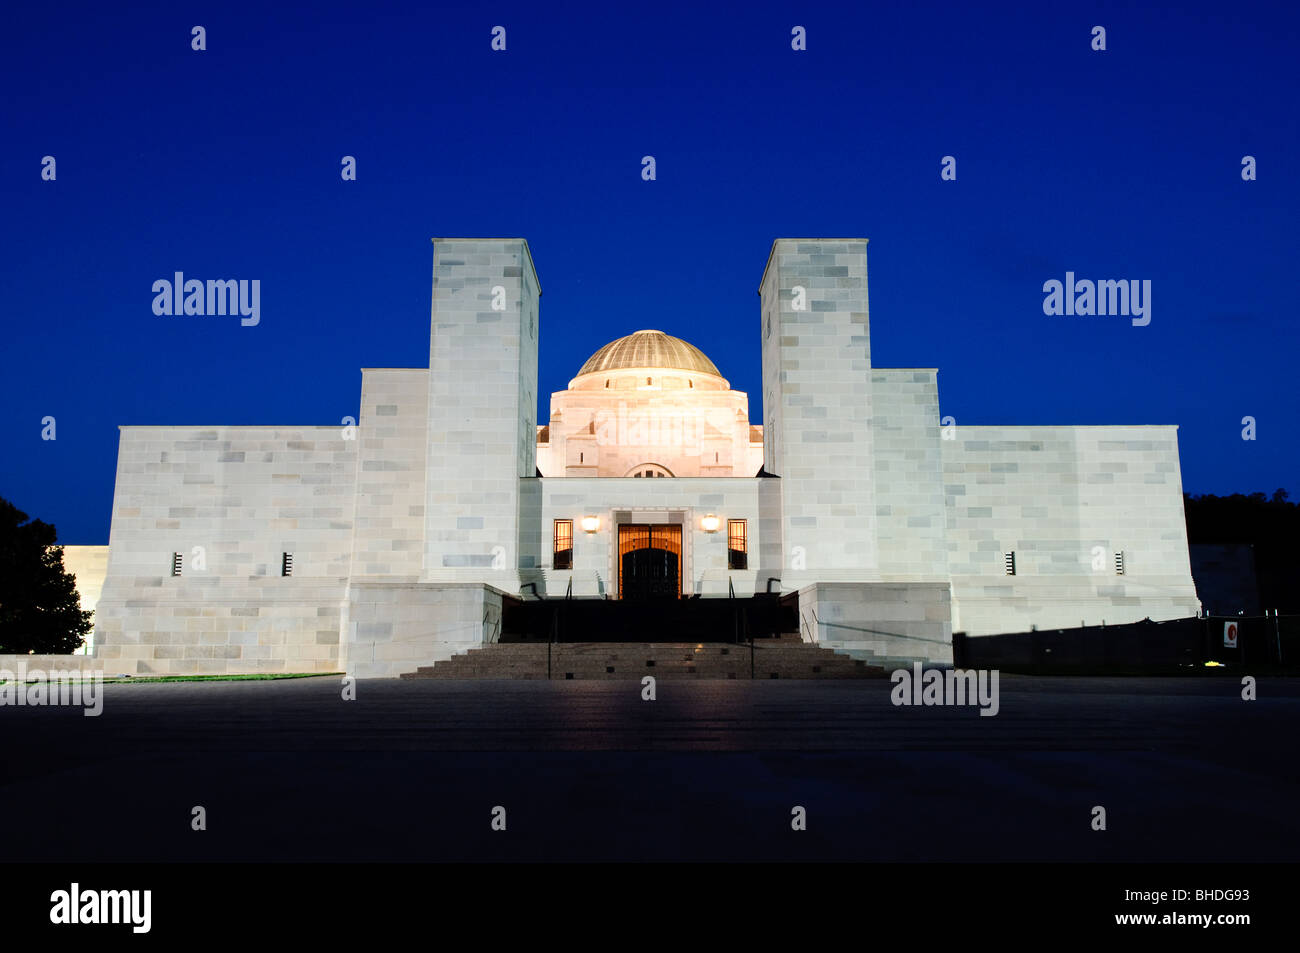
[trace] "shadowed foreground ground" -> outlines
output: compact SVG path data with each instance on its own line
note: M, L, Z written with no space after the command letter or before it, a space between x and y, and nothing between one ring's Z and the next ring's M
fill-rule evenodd
M5 855L12 861L405 860L620 860L1291 861L1300 851L1300 774L1294 754L1300 718L1300 681L1262 679L1255 702L1242 702L1236 679L1061 679L1003 676L999 715L981 718L975 708L893 707L888 682L660 681L656 702L642 702L637 682L360 682L356 701L342 701L338 677L269 682L108 685L101 717L86 718L79 709L0 707L0 809L6 818ZM1107 831L1090 830L1092 806L1108 809ZM807 809L807 831L790 831L791 807ZM208 831L191 831L191 808L206 807ZM490 830L491 809L507 808L507 831Z

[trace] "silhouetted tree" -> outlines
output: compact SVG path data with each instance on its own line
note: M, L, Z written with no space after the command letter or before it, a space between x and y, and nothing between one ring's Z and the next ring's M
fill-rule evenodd
M28 516L8 501L0 497L0 654L25 654L30 653L68 654L79 648L93 628L92 612L81 610L74 576L63 569L63 547L56 545L56 527L38 520L28 521Z

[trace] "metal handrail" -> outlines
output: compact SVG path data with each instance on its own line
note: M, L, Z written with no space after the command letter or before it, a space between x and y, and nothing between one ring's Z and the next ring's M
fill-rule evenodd
M930 639L898 633L882 631L860 626L854 626L841 623L819 620L815 609L810 610L814 620L820 625L836 628L841 628L856 632L868 633L872 635L884 636L912 641L946 645L951 641Z
M547 643L548 648L547 657L547 677L548 681L552 679L552 647L556 638L558 623L558 613L552 613L551 628Z
M755 679L755 638L752 630L748 631L750 651L750 670L751 680Z

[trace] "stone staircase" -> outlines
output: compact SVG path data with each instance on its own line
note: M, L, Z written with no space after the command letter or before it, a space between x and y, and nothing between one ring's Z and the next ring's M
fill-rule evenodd
M751 654L749 645L710 643L635 643L584 642L551 644L550 675L551 679L639 679L648 674L658 679L749 679L751 675ZM759 640L753 651L753 679L809 679L882 678L888 675L883 667L795 639ZM547 643L494 643L400 676L405 679L547 679Z

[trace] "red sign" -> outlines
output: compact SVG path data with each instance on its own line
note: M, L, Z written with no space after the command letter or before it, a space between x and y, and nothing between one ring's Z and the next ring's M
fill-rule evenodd
M1225 622L1223 639L1225 647L1238 648L1238 624L1235 622Z

